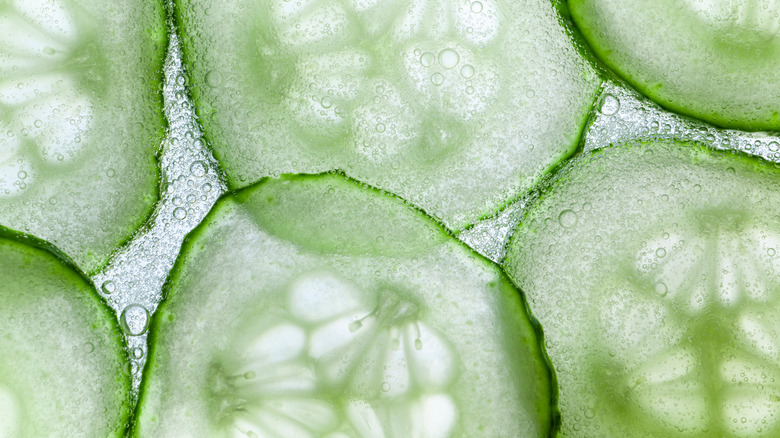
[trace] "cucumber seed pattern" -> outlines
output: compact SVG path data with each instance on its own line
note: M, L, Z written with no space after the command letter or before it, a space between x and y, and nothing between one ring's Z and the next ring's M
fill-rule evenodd
M218 422L233 422L234 436L295 437L317 436L338 437L398 437L421 436L434 438L450 436L457 417L457 407L447 391L457 376L455 357L446 339L416 318L417 306L400 298L392 291L365 292L328 272L319 271L303 275L290 287L286 318L256 318L248 321L232 350L240 360L227 358L213 367L211 385Z
M355 178L400 195L457 230L526 190L540 175L573 151L599 81L572 45L552 5L545 1L463 0L241 0L216 8L204 0L181 0L177 11L185 34L185 57L191 65L195 97L205 129L233 187L243 187L263 177L283 173L318 172L338 168Z
M124 2L120 7L111 2L89 2L82 0L0 0L0 205L0 224L34 234L55 244L75 260L85 271L93 271L105 262L108 254L133 233L150 212L156 197L158 175L155 156L163 128L160 100L157 87L164 43L162 6L153 2Z

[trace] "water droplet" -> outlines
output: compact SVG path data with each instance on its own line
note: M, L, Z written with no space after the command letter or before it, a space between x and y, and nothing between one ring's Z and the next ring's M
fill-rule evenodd
M617 97L616 97L611 94L605 94L602 98L599 106L599 110L602 114L609 115L614 115L619 111L620 107L620 103Z
M182 207L177 207L179 208L174 209L173 214L174 217L179 220L183 220L187 217L187 213L186 209Z
M461 76L468 79L469 78L473 77L474 73L475 75L475 70L473 66L469 64L465 64L461 69L460 72Z
M205 80L207 85L211 87L219 87L222 83L222 78L221 74L217 71L211 71L206 74Z
M438 58L439 64L443 67L447 69L451 69L455 67L459 62L459 55L455 50L451 49L443 49L439 54Z
M768 144L768 147L770 151L775 152L780 151L780 143L776 142L773 141Z
M665 256L666 254L666 250L663 248L658 248L656 251L656 256L660 258L666 257Z
M83 351L88 354L93 352L95 348L93 343L88 342L84 344L83 345Z
M430 67L435 61L435 57L432 53L428 52L426 52L421 55L420 60L421 65L425 67Z
M482 12L483 8L483 4L482 3L478 1L473 1L470 6L470 10L474 13L478 13Z
M665 283L658 281L660 282L656 283L654 287L655 293L662 297L666 295L668 291L668 289Z
M362 326L362 322L359 320L357 320L350 323L349 328L350 333L353 333L360 329Z
M194 176L198 177L202 177L206 175L208 168L206 164L202 161L194 161L190 167L190 173Z
M326 96L322 98L320 102L322 107L326 109L331 108L333 104L333 103L332 99L328 96Z
M568 209L561 212L558 218L559 224L564 228L572 228L576 226L578 222L578 215L573 211Z
M381 386L381 390L384 392L388 392L390 389L390 384L387 382L383 382Z
M442 85L444 81L444 77L442 74L438 73L434 73L431 77L431 81L434 85L438 86Z
M132 304L123 309L120 319L120 324L123 331L129 335L134 336L141 335L146 332L148 326L149 314L146 308L137 304Z
M114 282L110 280L103 282L101 289L105 294L111 294L116 291L116 286Z

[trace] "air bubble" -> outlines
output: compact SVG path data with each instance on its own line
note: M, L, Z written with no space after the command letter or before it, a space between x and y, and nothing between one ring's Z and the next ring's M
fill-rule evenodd
M602 98L599 106L599 110L602 114L609 115L613 115L617 113L620 108L620 104L619 99L611 94L605 94Z
M438 73L434 73L431 77L431 81L434 85L438 86L442 85L444 81L444 77L442 74Z
M116 175L116 171L112 168L108 168L106 171L106 176L110 178L114 178Z
M222 78L221 74L217 71L211 71L206 74L205 80L207 85L211 87L219 87L222 83Z
M103 282L101 289L102 290L104 294L111 294L116 291L116 286L114 282L110 280Z
M478 13L482 12L483 8L483 4L482 3L478 1L473 1L470 6L470 10L474 13Z
M440 52L438 58L439 64L446 69L451 69L455 67L459 62L459 55L455 50L451 49L445 49Z
M460 73L462 77L468 79L474 76L475 72L475 70L473 66L469 64L466 64L461 68Z
M190 167L190 173L194 176L198 177L202 177L206 175L208 168L206 164L202 161L194 161Z
M83 351L88 354L93 352L95 348L94 344L88 342L84 344L83 345Z
M559 224L564 228L572 228L576 226L578 222L577 214L573 211L567 209L560 213L558 220Z
M17 173L17 177L21 180L25 180L28 175L26 171L22 170L21 170Z
M182 207L177 207L179 208L174 209L173 214L174 217L179 220L183 220L187 217L187 213L186 209Z
M146 332L148 325L149 314L146 308L137 304L131 304L124 309L120 318L120 324L123 331L129 335L134 336L138 336L143 334Z
M43 123L41 120L36 120L34 121L34 125L37 129L38 128L42 127Z
M430 67L435 61L435 57L432 53L428 52L426 52L421 55L420 60L421 65L425 67Z
M390 389L390 384L387 382L383 382L381 386L381 390L384 392L388 392Z
M666 253L666 250L663 248L658 248L655 253L658 258L662 258L665 257Z
M659 281L659 282L655 284L654 289L655 293L660 296L663 297L667 294L668 290L668 289L665 283Z
M382 133L385 132L386 128L386 126L382 123L378 123L375 128L378 133Z
M333 102L331 98L328 96L324 96L320 101L321 106L326 109L328 109L332 107L333 106Z
M143 358L144 354L144 350L142 348L138 347L134 348L133 347L132 354L133 358L134 358L137 360Z

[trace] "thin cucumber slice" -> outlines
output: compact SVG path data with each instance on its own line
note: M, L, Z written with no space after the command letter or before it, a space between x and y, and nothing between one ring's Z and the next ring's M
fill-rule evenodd
M724 127L748 130L780 130L780 100L777 96L780 78L780 0L639 0L625 1L603 0L568 0L569 6L575 22L600 59L623 78L648 96L667 108Z
M497 267L472 252L400 200L335 174L269 179L221 200L203 224L191 235L166 287L167 297L153 318L151 349L134 429L135 436L242 437L518 437L547 436L552 426L551 376L536 332L518 292Z
M780 215L780 171L777 166L748 156L713 151L692 143L658 142L612 147L581 157L532 204L509 246L505 271L527 293L529 305L545 329L547 350L557 373L563 437L779 437L780 347L777 334L780 327Z
M123 370L124 359L120 330L116 320L103 304L91 283L70 264L66 263L43 242L0 227L0 353L0 437L123 437L128 427L131 413L130 378Z
M107 261L109 253L130 237L146 219L157 199L159 171L155 157L164 127L159 89L165 42L164 13L158 1L61 0L0 0L0 223L36 235L53 243L74 259L83 270L93 272Z
M176 0L176 12L183 37L185 59L192 78L193 97L206 132L233 188L245 187L263 177L289 173L313 173L339 168L356 179L398 194L456 231L495 210L530 187L540 176L573 152L600 80L574 46L549 0L372 0L367 2L334 0L232 0Z

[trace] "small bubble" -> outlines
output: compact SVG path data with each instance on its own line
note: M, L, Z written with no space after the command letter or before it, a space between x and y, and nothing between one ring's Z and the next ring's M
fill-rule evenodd
M587 408L589 409L586 409L584 414L587 419L593 419L595 416L595 411L591 408Z
M470 6L470 10L474 13L478 13L482 12L483 8L483 4L482 3L478 1L473 1Z
M444 81L444 77L442 74L438 73L434 73L431 77L431 81L434 85L438 86L442 85Z
M467 79L473 77L475 73L475 70L473 66L469 64L466 64L461 68L460 73L462 77Z
M190 173L194 176L198 177L202 177L206 175L208 168L206 164L202 161L196 161L191 164L190 169Z
M451 69L455 67L459 62L459 55L455 50L451 49L444 49L439 53L438 60L440 65L446 69Z
M212 189L212 185L209 183L205 183L203 186L203 190L206 192L210 192Z
M83 345L83 351L88 354L93 352L95 348L94 344L88 342L84 344Z
M558 218L558 223L564 228L572 228L576 226L578 222L578 218L576 213L573 211L568 209L561 212Z
M777 251L773 248L768 248L767 250L767 254L770 256L775 256L776 252Z
M217 71L211 71L206 74L205 79L207 85L211 87L219 87L222 83L222 78L221 74Z
M385 132L386 128L386 126L382 123L378 123L375 128L377 132L381 133Z
M42 127L43 123L41 120L36 120L34 121L34 125L37 129L38 128Z
M701 185L697 184L696 183L693 187L694 192L698 193L699 192L700 192L702 188Z
M780 143L776 142L773 141L768 144L768 147L770 151L775 152L780 151Z
M620 107L620 103L617 97L616 97L611 94L605 94L602 98L599 106L599 110L602 114L609 115L614 115L619 111Z
M387 382L383 382L381 386L381 390L384 392L388 392L390 389L390 384Z
M146 308L137 304L132 304L123 309L120 319L120 324L123 331L129 335L134 336L141 335L146 332L148 325L149 314Z
M430 67L435 61L435 57L432 53L428 52L424 52L420 57L420 63L425 67Z
M116 175L116 171L112 168L110 168L106 170L106 176L110 178L114 178Z
M144 351L141 347L137 347L132 349L132 355L136 360L141 359L144 355Z
M17 177L21 180L25 179L28 175L26 171L22 170L21 170L17 173Z
M102 290L104 294L111 294L116 291L116 286L114 282L112 280L108 280L102 283L101 290Z
M179 208L174 209L173 214L174 217L179 220L183 220L187 217L187 213L186 209L182 207L177 207Z
M666 253L666 250L663 248L658 248L655 253L658 258L662 258L665 257Z
M668 290L666 284L662 282L657 282L654 287L655 293L662 297L663 297L667 294Z

